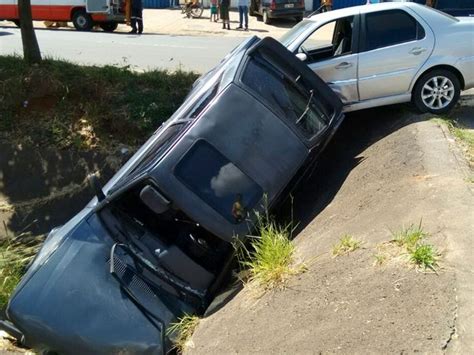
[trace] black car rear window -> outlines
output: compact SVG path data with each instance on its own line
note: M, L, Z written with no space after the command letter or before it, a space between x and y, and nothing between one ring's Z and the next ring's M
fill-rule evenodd
M268 63L262 60L252 59L248 64L242 77L242 82L265 100L270 107L293 124L296 125L300 132L308 138L315 136L326 128L331 114L330 110L323 104L319 101L318 93L310 89L306 88L301 77L296 80L296 83L281 73Z
M232 223L240 223L245 219L247 212L251 212L255 205L261 198L263 194L262 188L211 145L207 142L203 140L198 140L184 156L177 165L174 172L176 177L187 186L206 203Z
M422 33L422 27L418 25L416 20L404 11L398 10L392 10L388 11L385 11L367 14L365 20L366 45L366 50L371 50L420 39L424 37L424 30Z

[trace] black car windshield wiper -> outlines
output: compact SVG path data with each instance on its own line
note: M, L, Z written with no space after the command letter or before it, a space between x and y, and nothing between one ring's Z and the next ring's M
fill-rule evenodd
M314 93L314 91L312 88L310 91L310 96L309 98L305 109L301 115L295 122L295 124L299 124L301 121L306 115L309 110Z

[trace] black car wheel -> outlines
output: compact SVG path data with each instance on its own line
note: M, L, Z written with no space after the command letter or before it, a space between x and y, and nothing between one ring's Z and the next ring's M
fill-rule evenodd
M458 77L449 70L439 69L424 74L417 82L412 93L412 99L417 108L422 112L430 112L436 114L442 114L451 110L455 105L459 99L461 89Z
M268 15L268 12L265 10L263 13L263 22L266 24L270 24L271 22L271 20Z
M83 31L89 31L91 30L93 26L93 22L91 16L88 14L83 10L79 10L74 13L72 20L73 24L76 29L76 30Z
M103 31L108 32L112 32L116 30L118 26L118 23L114 22L108 22L106 23L101 23L100 26L101 27Z
M251 2L249 8L249 15L252 16L257 16L258 12L258 8L256 3L255 0L251 0Z

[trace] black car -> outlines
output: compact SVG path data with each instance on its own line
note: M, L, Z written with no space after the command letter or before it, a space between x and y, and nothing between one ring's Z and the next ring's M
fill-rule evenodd
M474 0L433 0L432 6L437 9L441 11L445 12L453 16L460 17L474 17Z
M165 329L185 314L203 314L224 282L234 256L233 242L235 238L245 238L256 221L255 211L262 211L265 198L271 209L309 171L343 119L341 100L309 68L274 39L252 37L240 45L215 68L199 79L182 105L152 136L103 188L95 184L96 197L77 215L63 226L52 231L12 296L6 310L7 320L0 322L0 327L15 335L22 344L44 351L69 354L167 353L174 341Z
M281 18L294 18L298 22L302 20L304 16L305 12L305 5L304 0L251 0L249 11L250 15L255 16L261 16L265 24L271 24L272 19Z

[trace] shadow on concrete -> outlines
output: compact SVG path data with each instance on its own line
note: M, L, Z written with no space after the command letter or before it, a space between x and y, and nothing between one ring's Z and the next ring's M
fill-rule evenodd
M14 35L12 34L14 33L8 32L0 31L0 36Z
M347 114L345 120L319 159L318 164L312 175L295 188L292 194L293 200L289 199L273 213L280 225L286 225L290 222L297 226L292 237L296 237L335 197L351 171L365 159L363 153L367 148L405 126L432 116L426 115L418 115L410 105L396 105L366 110ZM233 299L243 287L242 282L234 278L232 286L223 290L221 295L217 297L211 305L206 315L215 313Z
M410 105L406 104L370 109L346 114L345 120L322 155L314 172L307 180L299 185L292 193L293 203L289 200L275 213L280 220L290 222L291 217L297 226L293 236L298 235L334 198L343 184L350 172L365 159L363 152L369 147L385 137L405 126L420 120L426 119L427 115L418 115Z
M84 152L64 151L0 142L0 219L7 228L10 235L17 235L24 232L30 232L35 235L46 233L54 227L63 224L83 208L93 196L86 181L87 175L98 170L101 174L101 181L106 182L123 163L126 157L117 155L116 159L99 152ZM6 233L5 228L1 225L0 237Z

